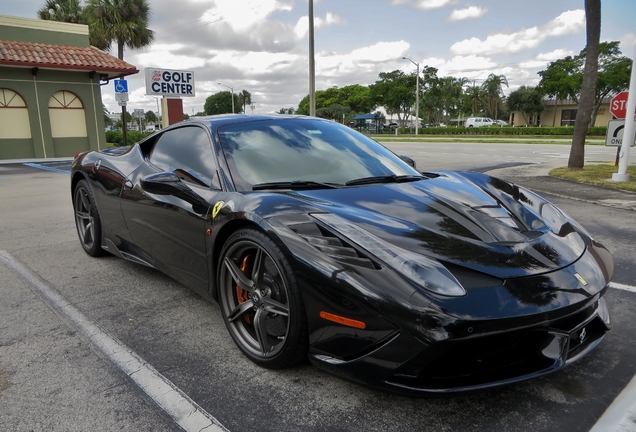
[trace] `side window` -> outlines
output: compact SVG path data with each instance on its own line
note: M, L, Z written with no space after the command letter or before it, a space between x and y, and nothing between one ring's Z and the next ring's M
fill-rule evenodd
M157 141L149 157L149 162L163 171L176 173L183 181L196 185L220 189L220 185L216 179L216 165L209 137L203 129L198 127L183 127L164 132Z

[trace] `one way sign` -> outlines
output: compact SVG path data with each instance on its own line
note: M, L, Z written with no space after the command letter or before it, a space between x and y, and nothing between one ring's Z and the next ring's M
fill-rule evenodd
M622 146L623 133L625 125L625 120L610 120L608 124L605 146L609 146L618 147ZM634 143L630 144L633 148Z

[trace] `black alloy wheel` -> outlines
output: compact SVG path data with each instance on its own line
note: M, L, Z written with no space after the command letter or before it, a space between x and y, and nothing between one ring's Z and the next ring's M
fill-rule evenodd
M270 368L280 368L293 366L306 358L308 343L307 323L303 303L290 265L278 247L262 232L250 228L239 230L228 239L223 248L219 265L219 302L226 325L233 339L242 352L255 363Z
M81 244L86 253L94 257L104 255L104 251L101 247L101 223L94 199L87 182L82 179L76 186L73 197L73 203L76 227Z

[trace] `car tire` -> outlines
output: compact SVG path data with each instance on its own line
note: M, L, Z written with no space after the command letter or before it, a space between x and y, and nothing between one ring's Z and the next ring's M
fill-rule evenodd
M91 256L95 257L104 255L105 251L102 248L102 231L100 218L93 195L86 180L80 180L76 186L73 195L73 205L77 232L84 251Z
M235 343L244 354L255 363L268 368L276 369L294 366L307 358L308 342L307 320L304 307L291 266L281 251L271 239L260 231L245 227L231 235L222 248L218 268L219 303L226 326Z

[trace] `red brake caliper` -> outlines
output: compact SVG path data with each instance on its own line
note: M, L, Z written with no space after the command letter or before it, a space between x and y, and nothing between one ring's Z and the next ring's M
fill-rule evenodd
M237 299L239 304L249 300L248 292L239 287L237 283L236 289ZM240 269L245 276L249 276L250 271L249 266L249 260L251 257L250 253L243 258L243 260ZM243 315L244 320L246 323L251 325L253 322L254 312L250 311Z

